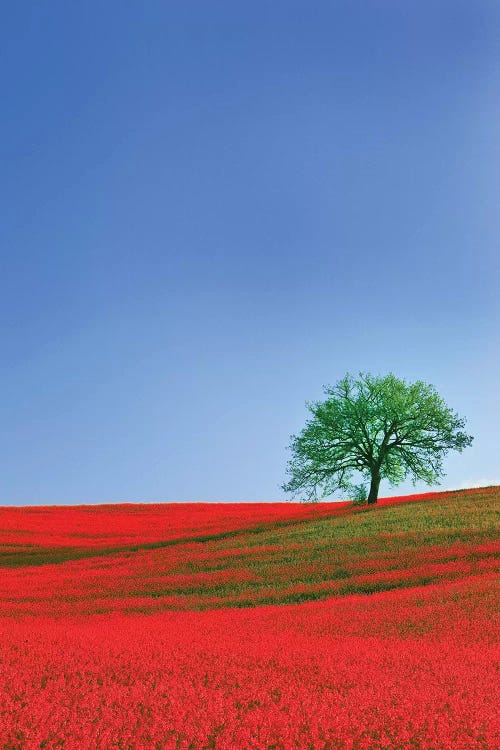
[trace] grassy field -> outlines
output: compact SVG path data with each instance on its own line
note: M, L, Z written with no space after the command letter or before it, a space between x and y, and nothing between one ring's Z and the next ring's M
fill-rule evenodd
M231 527L207 533L197 505L182 507L190 533L187 537L169 535L167 510L156 539L123 545L125 535L106 544L91 536L92 512L102 514L102 509L85 509L89 514L84 547L78 527L70 537L74 544L55 545L50 539L16 545L4 543L0 553L0 565L5 569L0 591L0 614L40 612L67 614L120 611L148 613L165 609L196 609L290 603L358 593L369 593L466 578L498 569L498 534L500 515L500 488L470 492L447 493L369 508L333 504L309 506L304 510L281 504L282 515L260 521L260 506L254 506L253 515L243 506L242 517L233 516ZM128 514L133 528L135 508L131 505ZM146 505L140 521L148 518ZM308 515L297 518L297 511Z
M492 750L500 745L498 718L499 569L500 487L383 500L375 507L354 507L350 504L140 505L0 509L0 656L4 683L0 691L0 750L67 749L240 750L407 750Z

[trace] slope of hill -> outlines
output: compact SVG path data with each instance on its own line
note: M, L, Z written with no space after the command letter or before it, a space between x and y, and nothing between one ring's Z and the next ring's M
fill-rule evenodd
M427 748L495 748L498 742L498 595L500 487L390 499L373 508L353 508L350 504L211 506L202 505L0 509L0 646L4 683L0 691L0 748L110 748L241 749Z
M215 505L211 510L204 504L169 506L88 506L84 508L0 509L0 565L4 568L0 588L0 614L47 614L64 616L118 611L150 613L167 609L192 609L289 603L355 593L369 593L491 574L498 570L499 487L481 490L413 496L382 501L376 508L357 508L345 503L308 505L276 503L233 506ZM43 520L38 529L34 519L39 513ZM47 515L55 532L51 534Z

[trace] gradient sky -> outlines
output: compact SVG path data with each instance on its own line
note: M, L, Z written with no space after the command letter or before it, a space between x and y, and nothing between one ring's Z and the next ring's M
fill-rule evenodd
M499 213L500 149L500 9L497 1L336 2L54 2L15 2L4 4L0 32L2 115L0 120L1 440L0 504L138 501L259 501L281 499L290 434L300 431L307 417L305 401L321 398L323 385L360 370L432 382L451 407L467 418L474 446L446 460L444 487L499 483L500 363L500 217ZM410 482L394 491L382 484L381 494L412 492Z

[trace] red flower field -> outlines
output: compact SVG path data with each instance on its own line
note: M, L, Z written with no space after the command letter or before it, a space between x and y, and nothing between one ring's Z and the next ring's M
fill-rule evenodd
M177 749L383 749L499 748L499 722L498 524L500 488L393 498L368 509L347 504L194 504L0 508L0 675L0 749Z

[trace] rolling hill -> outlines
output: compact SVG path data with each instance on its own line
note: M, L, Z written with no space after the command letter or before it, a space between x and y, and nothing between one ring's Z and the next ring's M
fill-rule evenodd
M500 487L383 499L374 507L354 507L351 503L291 504L189 504L0 508L0 625L3 686L0 690L0 748L183 748L351 749L436 748L495 748L498 742L498 596Z

